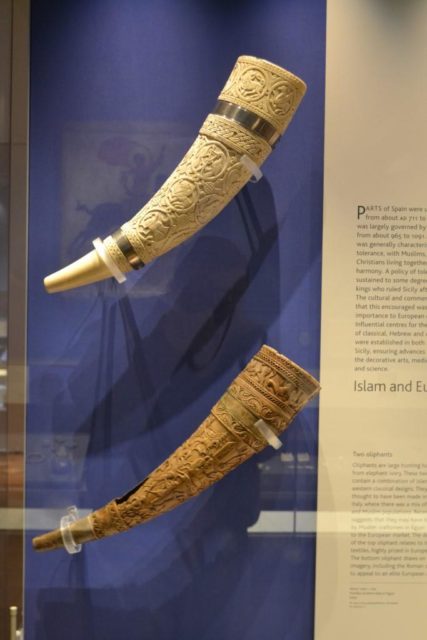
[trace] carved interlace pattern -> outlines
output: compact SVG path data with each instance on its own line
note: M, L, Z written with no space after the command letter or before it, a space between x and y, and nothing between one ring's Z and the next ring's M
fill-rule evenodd
M128 527L121 517L117 507L116 503L113 501L88 516L96 539L100 539L128 529Z
M260 136L221 116L211 114L205 121L197 138L179 165L156 194L133 218L121 227L142 263L147 263L173 248L190 237L220 212L250 179L251 174L240 162L241 155L248 155L259 167L272 150ZM301 80L277 66L256 58L241 56L238 61L220 97L245 107L267 119L280 131L284 130L301 100L305 86ZM129 265L125 269L126 259L110 236L103 244L121 271L129 271Z
M241 155L221 142L200 134L180 164L161 188L142 210L122 228L142 261L147 263L184 241L211 220L240 190L250 178L250 173L239 161Z
M284 131L292 118L306 90L304 82L297 77L283 69L266 61L248 56L240 56L219 98L243 106L256 113L273 124L280 133Z
M98 539L118 533L164 513L202 492L266 446L267 442L254 424L261 418L279 435L284 430L298 411L319 391L319 383L300 367L265 344L232 383L197 430L164 462L143 481L121 499L114 500L88 516L92 527L94 537ZM45 535L43 549L58 547L60 532L56 531Z
M94 532L97 538L121 531L153 518L175 507L209 487L268 444L254 425L261 418L279 434L286 428L293 417L319 389L318 383L310 375L286 358L265 345L237 377L200 426L177 450L126 497L112 502L91 515Z
M229 430L243 441L256 452L261 451L265 446L265 440L259 431L254 426L253 416L249 415L244 415L243 411L236 410L236 406L232 407L230 402L231 396L227 393L211 410L212 415L224 425ZM241 408L244 409L243 405Z
M260 137L250 133L238 125L218 115L210 114L205 121L201 129L201 133L222 142L236 151L241 155L248 155L258 166L262 164L271 151L270 145Z
M319 388L319 384L317 380L296 364L272 348L267 345L264 345L254 357L254 359L266 364L279 373L284 379L289 380L297 387L302 389L310 397L318 392Z
M118 505L123 520L131 527L167 511L196 495L219 480L253 454L255 451L234 435L212 416L209 416L189 439L185 442L161 465L147 478L140 490L123 505Z
M241 376L230 385L229 391L231 395L249 409L253 413L255 420L261 419L268 423L278 434L282 431L290 420L291 416L290 412L284 415L273 403L269 397L267 392L263 393L255 393L253 386L246 383Z
M117 244L111 236L108 236L103 242L105 248L108 252L111 257L114 261L121 272L124 273L131 271L132 267L122 252L117 245Z

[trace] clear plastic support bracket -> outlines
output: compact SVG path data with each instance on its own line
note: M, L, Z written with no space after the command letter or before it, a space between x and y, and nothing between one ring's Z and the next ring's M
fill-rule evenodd
M271 447L277 450L281 448L283 444L280 439L276 436L275 432L263 421L265 420L260 419L254 425L265 439Z
M63 542L65 550L70 554L75 554L81 552L82 548L82 544L77 544L74 540L70 525L79 519L79 514L78 510L76 506L70 506L67 510L67 514L62 517L60 521L60 528Z
M263 176L262 172L256 163L252 161L250 157L245 154L240 157L240 162L252 175L250 181L255 183L259 181Z
M99 237L91 241L99 257L108 269L117 282L122 283L126 281L126 277L124 273L120 270L107 251L104 246L102 241Z

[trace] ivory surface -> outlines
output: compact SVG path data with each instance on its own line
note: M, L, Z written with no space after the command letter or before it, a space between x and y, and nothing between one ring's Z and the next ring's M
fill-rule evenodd
M127 223L121 227L144 264L168 251L192 235L219 213L250 179L251 174L240 162L241 155L248 155L259 167L273 150L263 139L221 116L210 114L202 126L199 135L182 161L154 197ZM253 57L240 56L219 98L247 108L273 124L282 134L291 119L303 95L305 87L301 81L279 67ZM120 260L110 240L105 245L113 259ZM121 260L121 267L126 267Z
M270 347L264 345L232 383L196 431L164 462L143 481L123 497L117 498L72 526L75 542L85 542L117 534L156 517L172 509L200 493L218 481L242 463L267 446L267 442L254 424L261 419L278 435L284 431L294 417L319 390L319 383L305 371ZM34 548L41 551L62 547L61 533L57 530L32 540Z
M183 242L205 225L223 209L251 178L251 173L239 160L246 154L258 168L273 150L270 144L260 135L221 115L210 114L203 124L195 141L181 162L151 200L129 221L122 225L121 229L142 264L146 264ZM240 56L219 98L247 110L263 119L280 134L284 132L295 112L306 90L306 86L302 80L284 69L267 61L249 56ZM97 278L89 272L85 283L81 276L74 281L74 263L45 279L45 285L48 291L60 291L108 277L104 272ZM123 274L132 269L128 259L111 235L103 241L106 251Z

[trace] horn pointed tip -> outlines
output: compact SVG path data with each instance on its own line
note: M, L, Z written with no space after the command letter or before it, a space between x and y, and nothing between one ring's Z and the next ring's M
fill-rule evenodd
M40 552L47 551L64 547L62 535L60 528L55 530L47 533L37 537L33 538L32 543L33 549Z
M97 252L93 250L81 258L58 271L51 274L44 278L44 285L48 293L54 293L71 289L97 282L111 277L111 273L99 256Z

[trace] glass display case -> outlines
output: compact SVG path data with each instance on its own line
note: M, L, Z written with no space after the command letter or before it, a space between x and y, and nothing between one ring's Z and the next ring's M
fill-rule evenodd
M29 249L28 370L26 507L38 520L27 524L26 579L26 638L49 637L58 633L58 619L64 637L195 638L280 636L284 629L301 639L312 635L313 616L297 605L302 599L313 610L317 439L316 402L299 415L285 433L283 450L267 449L190 502L142 526L84 547L81 553L68 557L63 550L39 555L31 548L31 538L56 527L69 505L76 505L83 517L142 480L193 433L232 381L263 343L270 344L316 376L319 370L320 266L322 202L324 7L313 2L236 6L205 4L93 2L83 5L36 2L32 4ZM184 243L129 276L124 284L110 280L47 295L42 278L93 250L92 239L109 235L139 210L163 184L190 147L241 54L267 59L301 76L310 88L286 133L263 167L264 178L247 185L215 219Z
M413 608L425 596L427 534L423 424L425 414L424 341L427 233L422 157L426 135L423 117L427 94L420 63L427 39L427 11L418 3L341 1L324 0L272 0L244 3L92 0L88 3L11 0L2 4L1 69L3 81L0 153L0 382L1 526L0 635L29 640L72 639L228 640L241 639L339 640L342 636L376 638L381 624L393 640L409 629L414 640L425 638L425 625ZM73 506L80 524L67 526L63 519Z

